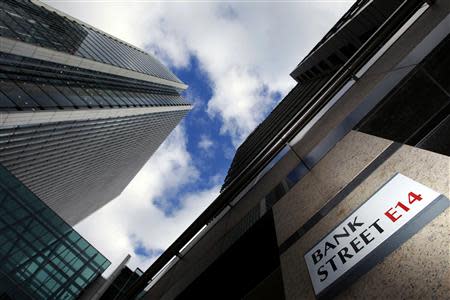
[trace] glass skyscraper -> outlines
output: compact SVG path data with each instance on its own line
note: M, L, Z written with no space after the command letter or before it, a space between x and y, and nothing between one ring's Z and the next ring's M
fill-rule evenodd
M0 2L0 163L4 166L72 226L118 196L172 130L191 108L190 104L182 99L180 94L187 86L152 56L126 43L37 1L24 1L6 0Z
M0 166L0 299L74 299L110 265L109 261L91 245L16 178L4 168Z

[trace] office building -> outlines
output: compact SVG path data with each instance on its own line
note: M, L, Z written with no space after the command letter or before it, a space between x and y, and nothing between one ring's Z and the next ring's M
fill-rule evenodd
M126 292L129 287L137 281L142 274L142 271L138 268L132 271L129 267L125 266L120 271L117 277L112 282L104 292L99 299L102 300L108 300L119 299Z
M100 276L89 285L78 298L80 300L115 300L123 296L129 287L136 282L143 273L138 267L133 272L127 265L131 257L132 256L128 254L116 268L109 274L107 278Z
M450 149L450 2L445 0L427 1L378 1L358 0L351 8L299 64L291 74L297 84L243 143L237 151L220 195L144 273L122 299L426 299L446 299L450 293L450 211L449 207Z
M15 177L0 165L0 299L26 300L31 299L75 299L110 265L109 261Z
M34 193L70 224L74 225L119 195L191 107L179 94L187 87L162 64L149 54L38 1L6 0L0 2L0 162Z

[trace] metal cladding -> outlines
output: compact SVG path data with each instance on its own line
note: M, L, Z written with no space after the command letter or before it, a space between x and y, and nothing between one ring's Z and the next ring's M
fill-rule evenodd
M74 225L119 195L126 186L169 134L190 109L191 105L182 99L180 93L186 86L173 74L152 56L72 18L50 10L33 1L1 1L0 6L0 162L67 222Z

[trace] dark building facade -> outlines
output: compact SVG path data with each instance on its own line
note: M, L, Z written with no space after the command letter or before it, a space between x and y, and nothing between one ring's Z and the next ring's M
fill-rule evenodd
M450 124L450 1L371 1L359 0L290 74L298 83L237 150L220 195L213 202L155 262L128 291L124 299L446 299L450 293L450 240L449 236ZM364 221L384 205L395 199L399 202L369 224ZM376 248L378 234L387 234L394 223L400 227ZM339 276L339 269L356 261L355 265ZM319 268L316 273L311 272L311 259ZM362 213L368 204L373 204L374 209ZM334 279L323 290L319 285ZM410 188L409 192L399 198L397 194ZM325 241L325 248L317 248Z
M118 299L125 294L129 287L133 285L139 278L142 274L142 272L139 268L134 271L132 271L129 267L125 266L114 280L101 296L99 299L102 300L111 300Z
M0 2L0 162L72 226L120 194L125 187L192 106L179 95L187 87L164 66L149 54L58 11L38 1L10 1Z
M90 283L97 279L110 264L110 262L23 184L4 168L0 166L0 299L15 299L19 300L38 299L76 299Z

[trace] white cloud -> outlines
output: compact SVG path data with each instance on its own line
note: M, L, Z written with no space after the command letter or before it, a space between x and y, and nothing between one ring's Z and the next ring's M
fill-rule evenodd
M127 1L120 3L116 1L86 2L56 0L46 2L107 32L139 47L148 49L169 65L176 67L189 67L190 55L196 56L202 70L206 75L213 93L206 105L198 104L195 109L205 109L211 118L219 118L222 122L221 133L230 136L234 145L238 145L275 104L272 96L275 92L286 93L295 83L288 75L297 64L330 28L350 5L354 1L312 1L274 3L237 3L205 2L182 3ZM132 253L137 240L142 242L144 247L155 249L165 249L219 193L219 183L213 178L210 189L179 195L181 206L173 215L167 216L153 201L178 192L186 185L194 183L199 175L186 148L186 137L182 128L178 128L143 168L122 194L116 199L76 227L83 235L116 264L128 253ZM133 256L131 264L145 269L152 259ZM230 158L234 150L227 148L223 152Z
M177 2L105 2L81 3L57 0L47 2L85 20L89 23L138 46L143 47L154 53L168 64L177 67L188 67L190 54L198 58L201 67L211 82L213 94L208 104L207 111L211 117L218 117L222 122L221 133L230 135L236 147L264 117L274 105L272 96L274 92L286 93L295 83L288 75L301 59L321 38L354 1L312 1L260 3L246 2L242 3L204 2L183 3Z
M219 117L222 121L221 133L230 135L236 147L261 121L274 105L272 96L274 92L286 93L295 83L288 75L298 62L327 31L350 4L346 3L303 2L303 3L235 3L231 4L215 3L165 5L160 7L164 12L158 19L149 21L150 38L147 47L171 64L183 68L188 62L188 54L197 56L203 69L212 82L213 95L208 104L207 110L211 117Z
M119 197L79 224L75 228L88 240L114 263L106 275L124 258L127 253L132 254L130 266L146 269L154 259L135 255L133 252L138 242L147 249L166 249L182 232L211 202L219 193L220 185L216 183L208 189L179 195L181 205L172 215L167 215L153 201L159 197L164 199L168 195L175 195L185 186L194 182L198 177L198 170L194 167L192 159L186 148L186 138L182 126L178 126L155 154L132 181Z
M198 144L198 147L204 151L207 152L214 146L214 144L210 137L209 137L206 135L202 135Z

